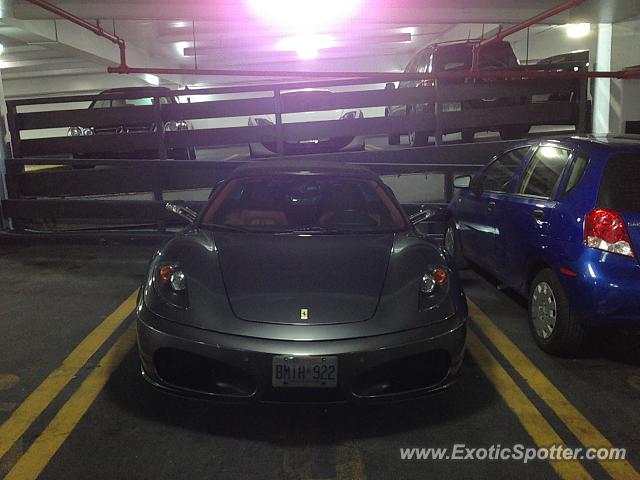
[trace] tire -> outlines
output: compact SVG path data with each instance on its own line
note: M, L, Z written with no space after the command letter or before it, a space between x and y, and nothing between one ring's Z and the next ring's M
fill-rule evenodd
M458 269L464 269L468 267L468 263L463 255L461 245L455 224L451 219L447 225L445 232L443 243L445 249L453 259Z
M531 331L535 341L542 350L553 355L565 357L574 356L580 352L586 342L586 328L578 321L573 313L563 288L553 271L549 269L545 269L538 273L532 282L529 291L528 314Z
M475 135L475 131L471 130L462 130L461 135L463 144L464 143L472 143L474 140Z
M501 139L506 140L515 140L525 138L529 132L531 127L526 125L512 125L510 126L506 126L500 127L499 131Z
M426 146L428 142L428 133L425 131L420 131L416 132L409 132L409 142L412 147L419 147Z
M388 134L388 144L391 145L399 145L401 140L401 135L399 134ZM385 111L385 117L390 117L389 112L386 108Z

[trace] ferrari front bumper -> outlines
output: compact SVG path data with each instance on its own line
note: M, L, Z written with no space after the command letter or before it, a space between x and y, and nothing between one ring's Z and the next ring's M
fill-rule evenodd
M144 378L158 388L183 395L233 402L298 402L329 403L349 401L357 403L373 403L421 396L447 387L454 379L462 363L465 347L467 319L462 312L435 325L379 336L329 341L298 341L272 340L223 334L186 326L159 317L142 307L138 314L137 326L138 344ZM272 362L274 356L300 356L337 357L337 388L278 388L272 386Z

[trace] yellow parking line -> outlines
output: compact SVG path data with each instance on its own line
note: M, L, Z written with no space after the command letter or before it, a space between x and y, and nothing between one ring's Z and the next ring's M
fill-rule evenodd
M468 299L469 311L472 320L535 392L564 423L580 442L587 448L612 448L612 444L546 377L525 355L474 303ZM625 480L640 479L640 475L629 462L622 460L598 460L602 467L614 478L624 478Z
M32 392L0 427L0 458L3 457L65 387L69 382L130 314L135 307L137 294L137 290L86 337L75 348L66 358L61 365L54 371Z
M312 466L311 449L308 445L303 447L291 447L284 451L282 460L283 480L317 480L312 478Z
M63 168L66 166L64 165L29 165L25 166L25 172L30 172L48 170Z
M483 372L494 385L500 395L517 417L520 422L537 446L542 447L565 444L540 412L528 398L488 349L479 339L475 333L469 331L468 338L468 349ZM549 462L560 478L567 480L592 478L580 463L574 459L570 461L553 461Z
M135 346L135 325L131 324L104 356L89 376L85 379L77 390L62 407L42 433L22 456L6 476L4 480L27 480L36 479L74 429L80 420L94 401L114 371L120 364L125 356Z
M362 451L355 445L351 443L347 443L339 446L337 450L336 471L336 480L366 480L365 467Z

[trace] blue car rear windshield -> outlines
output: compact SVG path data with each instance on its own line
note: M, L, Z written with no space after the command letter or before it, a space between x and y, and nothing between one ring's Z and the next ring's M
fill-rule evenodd
M635 213L640 213L640 155L636 154L630 155L616 155L609 159L602 180L599 195L599 206L610 209L622 212Z
M232 227L249 231L261 232L312 231L339 233L396 231L408 228L404 217L383 186L372 180L321 175L283 175L279 176L260 176L232 179L214 197L203 215L201 227Z

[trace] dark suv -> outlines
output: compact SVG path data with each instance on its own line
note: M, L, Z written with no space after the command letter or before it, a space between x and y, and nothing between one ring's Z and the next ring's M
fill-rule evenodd
M413 57L404 70L405 73L430 73L454 71L470 71L472 63L473 48L477 41L456 41L458 42L432 44L421 50ZM485 46L480 50L479 61L479 70L520 70L521 66L510 44L505 41L499 41ZM457 102L441 103L442 111L449 112L524 104L531 101L530 97L505 97L503 98L487 98ZM389 106L385 112L387 116L397 116L423 112L434 112L434 104L411 105ZM497 118L495 127L503 139L511 139L522 138L528 133L530 125L500 125ZM430 131L420 131L408 133L411 146L421 146L427 143ZM399 82L399 88L432 87L435 83L431 80L412 80ZM478 130L472 129L453 129L442 131L446 133L462 132L463 141L471 141ZM389 134L389 144L396 145L400 143L400 134ZM465 83L469 79L461 78L454 80L439 80L440 84ZM494 81L488 79L483 81Z
M160 104L178 104L178 99L172 95L170 89L163 87L126 87L122 88L105 90L99 94L104 97L93 101L89 106L89 109L102 109L124 107L148 106L153 105L153 97L160 95ZM95 135L149 133L157 131L157 126L153 122L136 125L112 125L96 127L73 126L68 129L68 136L90 136ZM158 153L157 149L145 151L138 151L83 153L75 153L73 158L158 158ZM181 159L195 159L195 148L170 148L167 152L168 158ZM162 128L166 131L175 131L188 130L193 128L190 122L182 120L164 122ZM141 98L113 98L116 96L120 97L128 94ZM148 97L139 97L143 94L148 94Z

